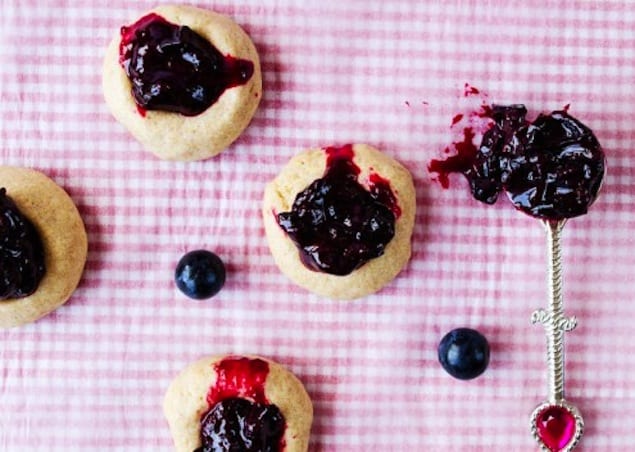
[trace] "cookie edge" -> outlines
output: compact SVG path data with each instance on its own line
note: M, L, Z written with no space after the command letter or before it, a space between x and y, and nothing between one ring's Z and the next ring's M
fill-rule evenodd
M194 116L184 116L177 113L149 110L144 117L139 114L136 103L130 93L131 83L119 62L119 49L121 34L118 30L107 46L102 66L102 92L110 113L145 148L160 159L178 161L196 161L211 158L226 150L247 128L256 112L263 95L260 59L251 37L231 17L209 10L185 5L163 5L145 12L129 23L133 23L139 18L151 13L159 14L170 22L188 26L209 41L223 53L252 61L254 65L254 74L246 84L227 89L217 101L201 114Z
M388 180L401 210L401 216L395 221L395 236L388 244L383 255L368 262L348 275L340 276L308 270L301 262L298 249L284 231L280 228L275 219L275 213L289 210L297 194L317 178L322 177L325 170L327 157L324 148L315 148L304 150L289 160L274 179L266 185L263 200L262 215L267 242L274 261L282 273L299 286L315 294L337 300L351 300L363 297L377 292L393 281L409 262L412 252L411 244L416 212L416 194L411 172L398 161L376 148L366 144L357 143L353 144L354 162L362 169L358 179L363 182L372 171ZM305 160L313 160L315 155L321 156L319 164L308 164Z
M210 388L216 383L217 374L214 368L217 363L230 357L256 359L261 359L269 364L269 372L265 381L265 396L272 404L276 404L285 418L286 426L284 438L285 444L285 452L307 452L313 416L313 408L311 400L304 386L297 376L282 365L270 359L255 355L229 354L204 357L186 366L170 383L163 399L163 413L168 423L174 444L177 452L191 452L200 446L200 419L209 409L206 398Z
M7 329L24 325L38 320L54 311L68 301L81 281L88 252L88 241L85 226L76 205L68 193L52 179L42 172L28 168L5 166L0 166L0 185L7 188L7 194L16 204L20 210L33 224L40 235L44 246L46 271L36 291L27 297L0 302L0 328Z

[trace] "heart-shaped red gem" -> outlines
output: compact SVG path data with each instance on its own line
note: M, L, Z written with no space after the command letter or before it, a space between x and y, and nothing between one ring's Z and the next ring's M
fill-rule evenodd
M551 405L543 409L537 416L536 421L537 432L539 437L547 448L552 452L558 452L563 450L571 441L574 436L576 429L576 421L574 416L566 407L555 405Z

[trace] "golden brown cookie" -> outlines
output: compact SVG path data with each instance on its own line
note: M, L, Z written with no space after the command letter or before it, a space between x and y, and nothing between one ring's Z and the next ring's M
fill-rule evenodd
M274 259L281 271L298 285L318 294L335 299L353 299L376 292L393 279L407 263L411 254L411 239L416 209L415 190L410 172L395 160L376 149L364 144L354 144L339 148L309 149L292 158L273 181L266 186L262 212L267 240ZM281 228L280 215L291 210L297 196L317 180L325 178L331 162L344 157L351 161L343 162L345 167L353 168L355 179L365 190L392 210L394 215L394 234L385 246L381 255L367 260L348 274L332 274L316 267L316 262L324 262L323 256L313 259L300 251L286 229ZM330 244L326 239L325 244L334 248L333 269L337 267L343 259L345 247ZM315 209L314 214L320 218L331 215L328 206L324 206L321 211ZM365 227L375 227L373 219ZM349 198L348 193L339 198Z
M120 62L120 47L123 40L130 39L132 25L116 34L107 49L103 66L103 89L106 102L113 116L120 122L149 150L162 159L191 161L209 158L219 153L236 140L252 119L262 96L262 80L258 54L249 36L234 22L226 16L195 7L170 5L158 7L143 15L142 19L156 15L173 25L188 27L215 47L227 63L225 67L240 73L239 63L251 64L251 71L235 86L224 78L221 85L226 87L219 98L200 114L188 116L176 112L140 108L133 97L131 81ZM205 77L205 81L211 80L215 77Z
M34 321L48 314L67 301L80 281L87 255L87 238L83 222L75 205L66 192L47 176L37 171L24 168L0 166L0 187L4 187L8 196L15 204L21 213L33 224L41 239L44 251L45 273L36 290L30 296L0 301L0 328L10 328Z
M282 366L270 360L255 356L230 356L209 357L190 364L172 381L166 393L163 404L163 411L168 422L177 452L192 452L202 445L201 432L204 419L214 418L221 413L237 413L235 404L246 404L252 409L262 409L269 406L267 416L271 416L271 410L282 415L284 419L277 418L279 424L284 426L283 435L275 444L285 444L284 452L306 452L308 445L313 415L312 403L303 385L292 373ZM208 426L216 426L215 430L223 430L218 423L207 423ZM226 429L231 429L229 422Z

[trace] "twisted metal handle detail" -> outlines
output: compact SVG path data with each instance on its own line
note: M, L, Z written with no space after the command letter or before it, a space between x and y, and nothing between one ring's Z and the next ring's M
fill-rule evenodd
M565 221L544 221L547 233L549 300L548 309L539 309L533 312L531 319L534 324L539 323L544 325L547 343L547 357L549 385L548 400L537 406L532 415L531 422L532 434L539 444L543 451L571 452L579 442L584 432L584 422L580 413L576 407L565 400L564 387L564 333L573 330L577 324L576 317L564 317L562 256L561 237ZM555 422L556 430L549 430L548 426L551 422Z
M568 318L564 317L563 296L563 280L562 257L561 236L565 221L544 221L547 233L549 296L549 310L539 310L533 313L532 318L533 323L541 322L545 327L547 342L547 360L549 371L549 400L555 403L564 399L564 333L575 328L577 322L574 317Z

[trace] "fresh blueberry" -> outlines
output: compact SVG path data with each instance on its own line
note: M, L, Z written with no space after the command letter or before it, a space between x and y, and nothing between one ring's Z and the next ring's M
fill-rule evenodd
M179 261L175 271L175 281L178 288L187 296L194 299L204 299L209 298L215 295L220 291L224 284L226 275L225 267L221 259L215 254L206 250L197 250L186 253Z
M475 330L468 328L458 328L451 331L445 335L439 344L438 349L438 357L442 366L449 374L458 379L467 380L475 378L482 374L488 366L490 351L488 341L482 334Z

